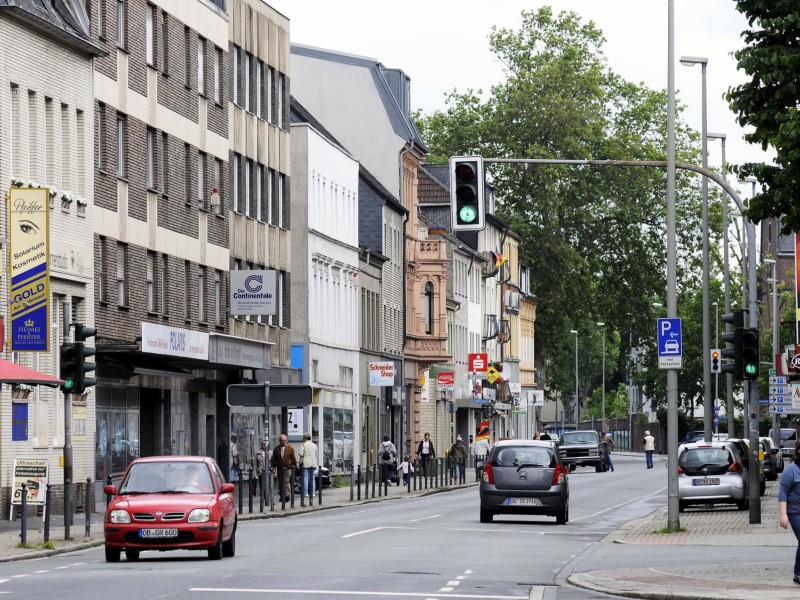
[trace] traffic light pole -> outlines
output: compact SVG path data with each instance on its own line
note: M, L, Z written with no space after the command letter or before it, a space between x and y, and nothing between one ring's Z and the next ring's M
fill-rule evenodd
M64 445L63 450L64 496L64 528L65 540L71 539L70 530L72 518L72 493L73 471L72 434L71 430L72 420L72 394L68 392L64 392ZM63 342L68 344L70 332L70 305L67 303L63 303Z
M670 225L674 220L674 168L695 172L716 182L731 197L743 216L744 226L748 247L748 305L749 323L755 324L757 315L756 282L756 245L754 224L745 217L746 208L738 194L725 178L714 172L700 166L674 161L674 146L671 152L668 147L668 161L619 160L483 158L483 163L504 163L566 165L594 167L651 167L667 169L668 183L668 203L667 209L668 237L675 234ZM678 378L676 369L667 369L668 431L668 468L668 522L671 530L679 527L677 488L677 458L674 451L677 445L677 422L677 392ZM750 465L758 465L758 428L757 417L758 387L756 379L747 380L750 454ZM759 491L759 469L751 468L749 475L749 524L761 523L761 509ZM669 239L667 246L668 296L668 317L676 317L674 298L674 275L676 257Z

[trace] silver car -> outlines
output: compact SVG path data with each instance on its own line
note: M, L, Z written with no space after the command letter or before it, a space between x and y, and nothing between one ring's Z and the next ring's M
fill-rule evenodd
M689 505L698 504L734 503L740 511L748 508L747 472L742 458L736 445L727 441L684 443L679 447L678 455L679 511L683 511Z
M480 521L484 523L491 522L495 514L529 514L555 516L557 524L567 524L569 517L569 495L567 474L555 445L548 441L520 440L501 440L494 446L483 469L479 485L480 503Z

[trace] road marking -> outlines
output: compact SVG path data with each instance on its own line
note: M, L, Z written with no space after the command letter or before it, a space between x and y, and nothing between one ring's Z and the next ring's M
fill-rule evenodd
M21 578L29 576L29 574L15 574L17 575L12 575L12 578Z
M47 570L43 570L35 571L34 574L41 574L46 573L50 571L48 568Z
M453 591L454 588L452 587L443 587L438 590L440 592L449 592Z
M411 520L408 522L418 522L423 521L428 519L437 518L441 516L441 514L438 514L430 516Z
M366 530L356 532L349 534L347 534L340 537L344 538L348 538L363 534L381 530L381 529L385 529L382 527L376 527L378 528L374 528Z
M276 589L228 588L190 588L189 591L196 592L208 592L217 594L238 593L271 593L288 595L289 594L356 596L410 597L431 599L436 597L428 593L367 591L308 590L294 589ZM454 594L448 594L447 598L461 598L481 600L523 600L525 596L516 595L512 596L506 595Z
M460 581L458 580L450 580L452 581L448 581L446 585L449 586L456 586L460 584Z
M634 498L591 514L575 518L570 518L570 523L599 516L610 511L647 498L662 494L668 488L664 487L650 494L643 496Z

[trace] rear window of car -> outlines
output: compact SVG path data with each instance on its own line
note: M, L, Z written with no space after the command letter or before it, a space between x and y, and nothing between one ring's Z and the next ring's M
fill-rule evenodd
M781 429L780 433L782 442L783 441L794 440L796 439L796 431L794 430Z
M555 455L545 448L519 447L500 448L495 455L493 461L494 465L499 467L508 466L514 467L523 465L545 467L551 467L555 466Z
M730 464L733 460L728 451L724 448L695 448L685 450L679 459L679 464L684 467L690 468L698 468L704 465L716 465L718 466Z

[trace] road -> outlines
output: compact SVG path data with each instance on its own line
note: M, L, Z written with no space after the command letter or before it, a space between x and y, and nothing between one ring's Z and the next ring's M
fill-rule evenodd
M570 476L570 522L565 526L556 526L554 517L496 517L492 524L479 524L476 487L418 497L399 497L393 500L284 517L239 523L236 558L208 561L204 552L144 552L138 562L105 563L102 547L31 561L0 564L0 593L27 598L82 599L106 594L117 599L194 598L201 600L245 594L267 599L363 598L367 599L440 598L504 599L533 598L566 600L607 596L573 588L564 582L572 572L621 566L650 566L657 560L671 565L680 560L719 562L726 555L735 560L737 549L717 548L712 556L704 549L644 547L603 543L602 538L625 522L648 514L665 503L666 469L644 469L643 458L616 456L614 473L595 473L593 469L580 469Z

